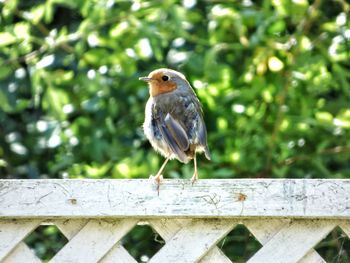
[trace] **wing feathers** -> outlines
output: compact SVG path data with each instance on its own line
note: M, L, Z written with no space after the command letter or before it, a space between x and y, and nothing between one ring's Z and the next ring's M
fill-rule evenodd
M173 138L176 142L179 147L180 147L182 151L184 151L188 150L189 146L189 140L187 135L185 131L178 121L177 121L168 113L165 118L164 121L171 134Z
M182 128L172 117L167 117L171 115L167 114L166 119L165 117L163 122L159 120L163 118L158 119L158 126L161 133L168 146L169 146L171 150L181 162L187 163L188 162L188 158L184 151L186 150L187 150L189 144L187 136L185 132ZM184 150L184 145L185 147L187 143L187 148Z

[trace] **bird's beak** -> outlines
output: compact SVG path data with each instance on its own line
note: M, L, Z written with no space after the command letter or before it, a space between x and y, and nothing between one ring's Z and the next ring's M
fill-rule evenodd
M138 79L144 81L148 82L152 80L152 78L148 77L141 77Z

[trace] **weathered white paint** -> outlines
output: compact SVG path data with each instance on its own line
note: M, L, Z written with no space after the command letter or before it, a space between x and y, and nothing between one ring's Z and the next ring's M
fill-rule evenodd
M215 246L217 242L227 234L238 222L234 220L222 219L223 220L215 219L206 219L198 220L194 219L175 234L173 238L166 243L157 254L152 257L149 263L164 262L174 263L181 262L185 263L192 262L198 262L209 250Z
M231 263L231 260L216 246L209 250L209 252L198 262L203 263L214 263L212 262L219 263Z
M5 260L0 261L2 263L17 263L21 262L30 263L39 263L42 261L35 255L34 251L29 248L25 243L21 242L12 250L12 252L7 255L4 259Z
M188 219L153 219L148 222L158 234L167 242L173 238L177 232L192 222L192 220ZM216 262L217 263L226 263L231 262L222 252L222 251L215 246L212 249L208 250L204 257L199 261L202 263ZM196 221L199 225L202 222L198 220Z
M16 246L19 243L40 224L41 221L38 218L33 220L0 220L0 261L6 257L6 255L10 253Z
M312 249L297 263L326 263L326 261L313 249Z
M57 226L57 227L63 234L68 240L70 240L87 224L89 220L85 219L77 219L73 220L67 219L56 219L58 220L54 220L52 223Z
M294 220L286 225L255 254L248 262L249 263L272 262L279 263L295 263L302 259L304 255L320 241L336 226L335 222L329 220L325 221L321 220Z
M68 219L58 219L51 222L55 225L59 228L59 229L69 240L73 238L76 234L80 232L83 227L87 224L89 220L85 219L74 219L76 220ZM104 263L112 262L129 263L135 263L137 262L127 251L124 247L119 244L121 243L116 243L111 249L99 262Z
M348 237L350 237L350 221L342 221L339 225Z
M153 256L150 262L173 262L228 263L232 261L215 245L221 240L239 223L244 224L263 246L248 262L325 263L324 259L313 249L334 227L339 226L350 237L350 180L284 180L260 179L258 180L201 180L193 186L186 180L166 180L161 188L159 197L154 185L148 180L59 180L0 180L0 263L32 262L37 263L41 262L22 240L40 225L56 225L69 241L54 257L51 262L108 262L136 263L136 261L122 245L121 239L137 224L148 223L167 243Z
M270 240L281 230L286 226L291 225L291 220L287 219L271 219L267 221L269 222L267 225L265 220L253 219L255 220L245 220L244 223L248 229L257 239L260 243L264 245ZM310 249L310 250L298 263L326 263L323 259L314 249ZM332 223L334 222L330 221L332 225Z
M54 263L59 262L83 263L96 262L102 258L124 235L130 231L137 221L132 219L123 219L119 220L91 220L67 243L55 256L50 262Z
M191 222L191 220L189 219L183 219L181 220L177 219L173 220L165 218L163 219L152 219L148 221L148 222L153 229L166 241L170 240L175 234L185 226Z
M137 217L141 218L154 217L162 218L167 217L263 217L336 218L350 218L350 180L304 179L254 179L239 179L235 180L200 180L192 186L189 180L164 180L160 187L159 197L155 186L150 180L0 180L0 218L39 217L62 217L66 218L81 217Z
M117 243L108 253L103 259L98 262L101 263L112 263L116 262L121 263L138 263L120 243Z
M244 221L244 224L247 228L256 238L261 244L266 244L275 235L282 229L284 225L287 225L292 221L288 219L269 219L269 225L268 223L267 225L265 220L257 219L249 219Z

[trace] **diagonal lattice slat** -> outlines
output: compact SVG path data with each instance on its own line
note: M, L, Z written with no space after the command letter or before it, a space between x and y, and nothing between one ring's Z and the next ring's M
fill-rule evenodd
M149 224L167 241L168 241L180 230L185 226L191 222L193 220L187 219L154 219L149 221ZM199 261L202 263L212 262L223 263L227 263L231 262L226 256L219 248L215 247L214 247Z
M265 244L276 234L286 225L287 225L292 221L288 219L275 219L263 220L260 219L256 220L249 220L243 221L252 234L258 239L261 244ZM298 263L320 263L325 262L321 256L312 248Z
M36 228L42 221L38 219L34 220L0 220L0 262L9 254L12 252L12 257L17 256L15 257L20 257L19 253L20 254L26 253L30 257L33 262L37 260L36 256L32 254L30 250L26 244L22 243L22 240ZM7 261L10 262L9 259L8 257ZM17 245L22 244L19 246Z
M2 261L0 261L2 263L16 263L20 262L33 263L38 263L42 262L34 253L24 242L20 242L15 248L13 251L8 254L6 258Z
M90 221L87 219L60 219L52 221L52 224L56 225L58 228L68 240L70 240Z
M329 233L336 225L335 221L313 220L294 220L287 224L265 244L247 263L269 262L294 263L302 259L304 255Z
M192 221L191 219L153 219L148 221L148 222L152 227L166 242L170 240L177 232Z
M122 245L118 242L108 253L103 259L98 262L103 263L112 263L116 262L123 263L137 263L137 262Z
M119 220L91 220L69 241L55 256L50 262L96 262L104 257L105 254L138 222L134 219L121 219Z
M69 240L73 238L88 222L89 220L84 219L80 219L70 220L60 219L62 220L56 220L53 222ZM136 260L130 255L126 249L122 246L118 243L114 245L111 249L100 261L101 263L114 262L119 261L117 262L124 263L136 263Z
M342 221L339 225L348 237L350 238L350 222L348 221Z
M318 263L325 262L312 247L322 239L338 224L348 236L350 232L350 223L345 220L307 220L275 219L248 219L241 221L264 246L247 262L280 262L287 262ZM227 263L231 262L215 244L229 232L238 222L238 220L224 219L149 219L149 224L166 240L166 244L149 262L202 262L214 262ZM58 252L51 262L109 262L136 263L136 261L120 243L119 240L134 227L138 220L134 219L107 220L83 219L60 219L51 221L45 221L57 226L70 241L62 250ZM38 226L41 220L2 220L0 226L0 238L2 242L0 246L3 257L2 263L23 262L31 262L36 263L41 262L22 240Z
M192 220L188 219L154 219L149 221L150 225L167 241L169 241L176 233L182 229L182 227L183 227L192 222ZM223 263L229 263L231 262L221 250L216 247L214 247L199 261L202 263L212 262Z
M194 219L174 235L165 245L150 261L150 263L159 262L198 262L209 250L215 246L217 242L229 232L238 222L231 220L203 219L201 220Z
M326 263L326 261L313 249L312 249L297 263Z

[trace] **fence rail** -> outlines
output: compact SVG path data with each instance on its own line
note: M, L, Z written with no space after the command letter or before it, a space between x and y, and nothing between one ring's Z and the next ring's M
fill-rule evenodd
M159 195L154 184L148 180L0 180L0 262L41 262L22 240L42 224L54 224L70 240L49 262L136 262L119 241L138 223L145 221L167 242L148 262L231 262L217 246L218 242L224 238L237 224L244 224L263 246L248 262L325 262L313 248L338 225L350 238L350 180L306 179L301 180L283 179L240 179L236 180L201 180L192 185L189 180L165 180L161 185Z

